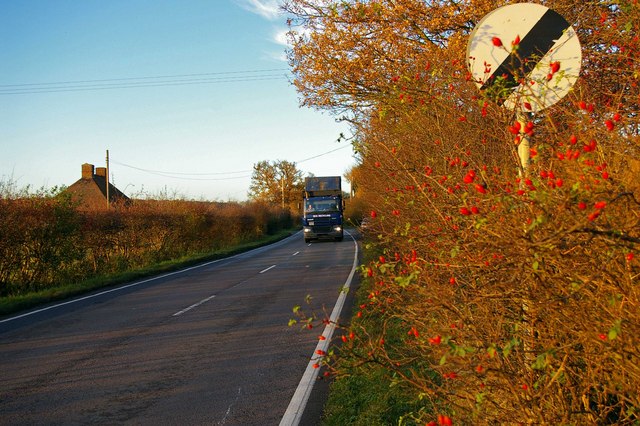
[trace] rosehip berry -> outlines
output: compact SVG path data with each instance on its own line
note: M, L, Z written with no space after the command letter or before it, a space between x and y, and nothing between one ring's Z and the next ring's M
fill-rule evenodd
M606 120L605 123L605 125L609 131L613 131L615 127L614 122L610 120Z
M498 37L493 37L492 40L492 44L497 47L499 47L503 46L503 44L500 38Z
M441 344L441 336L439 335L428 339L430 344L434 345L438 345Z

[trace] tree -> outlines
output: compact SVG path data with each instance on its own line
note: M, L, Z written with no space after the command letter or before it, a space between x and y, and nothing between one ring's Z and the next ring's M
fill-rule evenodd
M248 194L251 199L279 205L283 208L288 208L293 211L297 210L297 206L303 186L303 179L302 172L297 169L296 164L285 160L279 160L271 162L264 160L254 165L253 169L252 180Z

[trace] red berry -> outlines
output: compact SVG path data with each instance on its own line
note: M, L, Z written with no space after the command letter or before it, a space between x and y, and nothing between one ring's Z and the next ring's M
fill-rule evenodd
M600 210L605 208L606 206L606 202L602 201L598 201L600 202L596 202L594 205L595 208Z
M498 37L493 37L492 40L492 44L497 47L499 47L503 46L503 44L500 38Z
M605 123L605 125L609 131L613 131L615 127L615 125L612 120L606 120Z
M480 184L476 184L475 187L476 191L480 192L478 193L486 194L487 192L486 188L482 185Z
M441 342L441 336L439 335L428 339L430 344L435 345L439 345Z

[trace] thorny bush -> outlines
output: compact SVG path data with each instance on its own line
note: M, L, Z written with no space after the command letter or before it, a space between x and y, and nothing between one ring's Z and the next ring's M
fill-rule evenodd
M466 67L465 46L472 27L488 12L511 1L392 1L311 2L291 0L284 6L292 14L290 61L296 75L296 84L307 105L339 113L352 122L361 161L352 174L358 185L356 196L367 201L372 220L367 230L369 251L376 257L362 266L368 296L351 325L342 324L346 343L337 356L322 358L338 378L362 372L367 365L383 366L392 382L407 388L424 407L402 415L402 421L423 424L634 424L640 423L640 286L640 205L639 160L640 7L637 1L547 1L543 3L564 15L577 31L583 47L583 69L574 90L556 105L519 123L515 113L501 107L478 91ZM531 139L531 165L522 169L516 148L526 135ZM501 40L494 48L517 49L517 40ZM548 65L552 80L562 68L562 63Z

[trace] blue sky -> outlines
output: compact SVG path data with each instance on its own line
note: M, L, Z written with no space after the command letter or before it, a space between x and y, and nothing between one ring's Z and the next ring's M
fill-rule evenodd
M116 186L131 196L164 194L223 201L246 199L253 164L263 160L284 160L296 162L301 171L317 175L341 175L354 163L349 143L336 141L341 132L348 134L347 124L337 123L329 114L299 107L298 95L291 84L282 41L286 18L278 14L275 0L21 0L0 2L0 179L35 188L70 185L79 179L83 162L105 167L106 149L110 154L110 173Z

